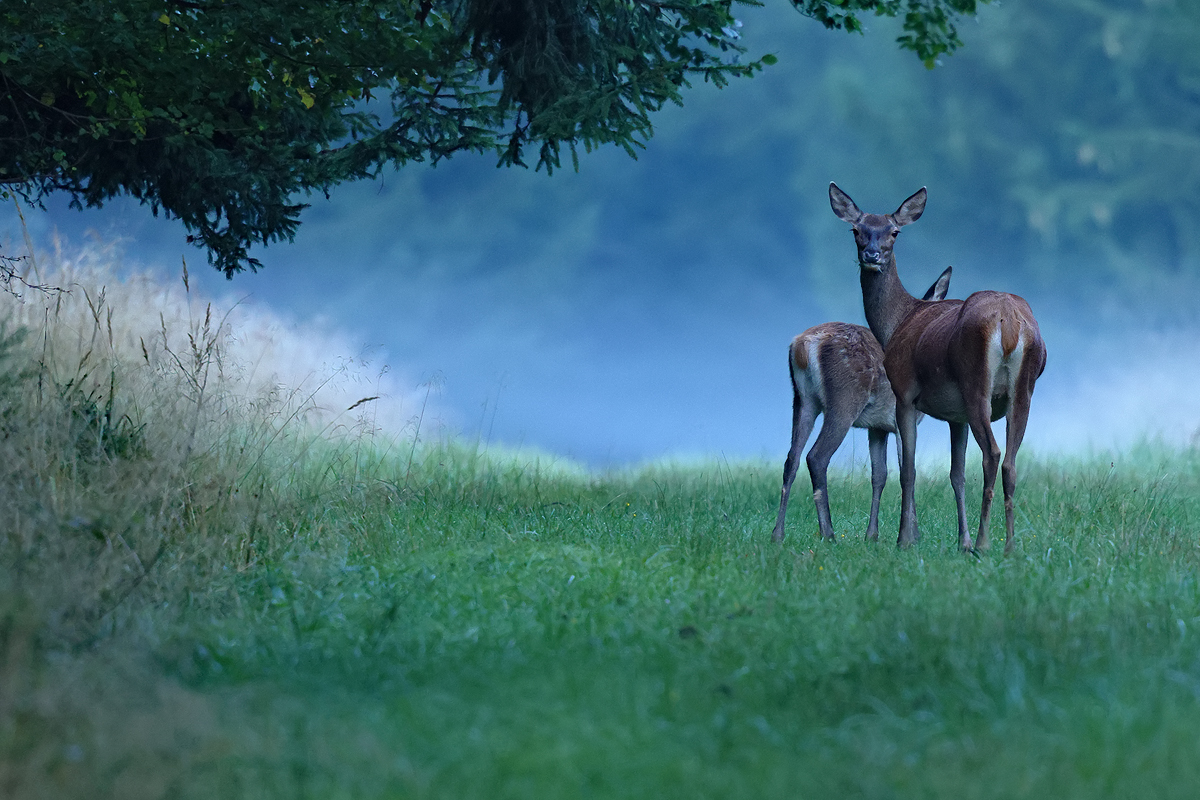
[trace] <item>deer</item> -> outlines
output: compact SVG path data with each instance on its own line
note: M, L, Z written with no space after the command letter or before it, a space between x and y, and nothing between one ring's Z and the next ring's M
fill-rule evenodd
M997 291L977 291L963 300L918 300L906 291L897 274L894 246L901 229L922 217L928 196L924 186L904 201L893 214L866 214L834 183L829 184L829 200L835 215L851 225L856 243L865 314L869 327L884 350L884 369L895 395L897 428L900 441L901 516L897 546L908 547L919 538L915 501L915 459L919 413L948 422L951 439L950 479L956 503L960 550L978 555L989 548L988 526L998 466L1002 473L1006 534L1004 554L1012 552L1014 537L1014 497L1017 481L1016 458L1026 430L1035 383L1045 369L1048 352L1029 304L1021 296ZM965 512L965 463L968 427L982 452L983 488L979 528L972 548ZM1003 459L990 423L1006 419L1006 446Z
M812 485L820 536L827 541L834 541L827 491L827 471L830 460L852 427L867 429L872 479L872 498L866 538L872 542L878 539L878 515L881 495L887 480L886 452L888 435L896 432L895 398L883 366L884 352L872 332L864 326L840 322L830 322L813 326L794 338L789 347L788 358L793 394L791 446L785 462L779 511L772 536L773 541L782 542L790 491L799 466L799 456L813 429L818 414L823 414L821 430L806 458ZM946 296L952 271L948 266L926 292L925 299L941 300Z

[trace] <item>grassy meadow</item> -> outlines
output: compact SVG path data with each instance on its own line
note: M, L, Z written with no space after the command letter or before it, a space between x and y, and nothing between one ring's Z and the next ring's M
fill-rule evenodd
M1146 446L1115 455L1023 459L1016 552L975 558L957 553L952 496L945 475L924 475L918 488L923 540L909 551L863 542L871 486L865 469L830 476L836 544L822 544L800 474L783 547L770 543L781 463L655 464L599 474L543 455L500 452L432 435L419 392L388 413L409 423L380 429L377 394L369 376L337 364L299 388L282 384L225 314L179 292L70 262L49 266L35 281L66 290L0 294L0 797L8 798L418 798L1194 797L1200 788L1200 452ZM898 525L898 485L892 476L880 525L889 539ZM971 513L978 514L978 463L968 475ZM171 309L139 329L152 302ZM322 399L341 381L352 402ZM1003 513L993 513L994 533L1002 542Z

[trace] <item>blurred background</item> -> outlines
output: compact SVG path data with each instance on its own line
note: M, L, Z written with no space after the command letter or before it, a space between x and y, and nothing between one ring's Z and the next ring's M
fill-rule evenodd
M1012 0L985 6L961 27L965 47L930 70L895 45L898 25L870 18L865 36L826 31L779 0L738 12L751 58L774 52L779 64L719 91L702 83L657 117L656 134L637 161L612 148L585 155L577 173L497 169L491 157L461 156L434 169L416 165L312 199L295 242L258 250L265 269L225 281L185 239L183 228L129 201L82 213L53 197L44 210L24 209L27 232L38 248L115 245L122 270L176 279L186 257L195 289L279 315L295 336L360 348L418 397L431 388L431 414L442 428L489 444L532 447L599 467L667 457L782 458L788 445L791 400L785 346L802 329L826 320L864 321L852 236L828 208L827 185L833 179L865 210L886 214L922 185L930 190L925 216L906 231L897 248L899 271L909 290L919 295L948 263L954 266L951 297L986 288L1016 292L1030 300L1049 348L1049 364L1036 392L1026 443L1035 454L1121 447L1147 437L1189 446L1200 431L1200 46L1200 5L1186 0ZM945 425L922 425L920 457L947 461ZM24 232L10 205L0 215L6 253L18 252ZM866 460L866 436L857 432L843 447L841 459Z

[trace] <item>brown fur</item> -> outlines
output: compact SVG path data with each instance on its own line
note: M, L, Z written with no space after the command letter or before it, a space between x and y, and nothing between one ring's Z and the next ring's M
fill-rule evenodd
M800 453L810 434L818 414L824 415L820 433L806 459L812 483L820 533L826 539L834 539L828 504L826 475L829 461L851 427L867 428L872 466L872 502L867 534L868 539L876 539L880 497L887 478L886 445L888 434L895 431L895 399L884 368L884 352L872 332L861 325L833 322L814 326L794 338L789 347L789 366L793 388L792 442L785 465L779 512L773 534L774 541L782 541L790 490L798 468ZM945 297L952 272L948 267L928 290L925 297ZM816 353L816 364L810 363L810 348Z
M1016 482L1016 455L1024 436L1034 387L1046 364L1046 348L1029 304L1020 296L994 291L976 292L963 301L926 302L915 299L904 289L897 275L893 246L900 228L918 219L924 211L926 192L922 188L890 215L863 214L845 192L830 184L830 203L836 215L853 225L858 250L865 312L872 330L885 349L885 369L896 396L897 429L902 443L901 464L902 509L898 545L907 546L919 538L915 508L915 467L916 423L921 412L950 423L952 445L951 480L957 504L960 548L972 550L967 530L964 501L966 432L969 428L983 454L984 489L975 551L988 547L988 521L1001 454L989 422L1006 416L1006 447L1002 466L1006 528L1005 553L1012 549L1014 532L1013 498ZM1005 361L1023 344L1019 364L989 364L988 350L998 329Z

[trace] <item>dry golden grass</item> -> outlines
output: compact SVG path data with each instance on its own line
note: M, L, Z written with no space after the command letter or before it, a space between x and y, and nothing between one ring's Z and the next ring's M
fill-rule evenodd
M111 252L94 249L21 259L0 297L0 797L87 796L98 774L112 778L100 795L143 797L169 796L171 780L196 769L195 758L230 747L216 733L208 700L147 669L137 650L111 644L123 637L140 643L160 632L144 630L142 611L155 606L157 621L171 619L171 608L203 595L221 571L252 569L313 532L300 521L320 507L321 491L337 497L393 491L372 472L389 451L411 453L419 419L427 432L437 427L426 388L404 386L404 379L346 352L345 341L330 333L300 332L269 312L196 297L183 267L179 280L166 284L151 275L116 275ZM140 754L134 766L120 766L132 751ZM88 752L89 770L78 767L82 752Z

